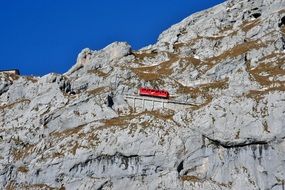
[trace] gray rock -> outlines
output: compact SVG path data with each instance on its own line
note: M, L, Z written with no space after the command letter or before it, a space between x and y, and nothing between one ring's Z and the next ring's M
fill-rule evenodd
M58 189L62 188L71 189L201 189L218 190L253 189L285 189L285 177L285 108L284 27L281 20L285 15L284 10L285 2L281 0L234 1L229 0L219 5L195 14L174 25L160 35L156 44L150 45L137 51L132 51L130 45L124 42L115 42L100 50L85 49L80 53L74 66L64 74L51 74L41 77L29 77L21 76L17 78L4 74L0 74L0 189ZM165 89L170 92L171 100L165 100L136 97L131 100L126 96L138 96L137 89L142 86ZM114 105L108 107L107 96L111 94Z

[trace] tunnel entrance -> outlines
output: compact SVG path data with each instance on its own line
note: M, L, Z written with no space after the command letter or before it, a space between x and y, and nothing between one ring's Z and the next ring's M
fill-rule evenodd
M251 15L256 19L260 17L261 15L261 13L255 13Z
M281 22L277 25L280 27L285 25L285 17L284 15L281 19Z

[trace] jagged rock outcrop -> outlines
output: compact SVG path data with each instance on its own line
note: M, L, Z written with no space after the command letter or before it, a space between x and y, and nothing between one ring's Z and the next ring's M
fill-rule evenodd
M66 74L51 74L41 77L17 77L6 74L0 74L0 189L193 189L210 190L267 189L280 190L285 188L285 43L285 1L281 0L230 0L210 9L194 14L168 29L160 35L157 43L134 52L127 43L116 42L99 51L84 49L79 55L76 63ZM166 89L170 92L171 101L187 103L186 105L168 106L158 103L140 105L125 98L126 95L134 95L141 86ZM112 95L113 106L108 107L107 95Z

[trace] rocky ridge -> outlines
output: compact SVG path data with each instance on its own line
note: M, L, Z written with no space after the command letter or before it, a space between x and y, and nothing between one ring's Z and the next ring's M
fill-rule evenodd
M7 189L201 189L218 190L237 189L270 189L277 190L285 188L285 9L285 0L229 0L215 7L192 15L162 33L159 37L157 43L135 51L126 42L116 42L99 51L84 49L78 56L77 62L69 71L62 75L53 73L42 77L17 76L0 72L0 189ZM172 100L193 104L182 109L154 107L143 109L126 100L123 96L135 94L141 85L170 91ZM114 104L112 108L106 105L106 97L112 93Z

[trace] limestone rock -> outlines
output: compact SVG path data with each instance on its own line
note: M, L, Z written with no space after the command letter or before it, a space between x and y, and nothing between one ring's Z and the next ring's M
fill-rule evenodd
M115 42L100 50L84 49L78 56L76 64L64 74L51 74L41 77L11 76L0 73L0 189L168 189L235 190L270 189L277 190L285 188L285 63L285 35L285 0L258 0L254 1L240 0L229 0L221 4L207 10L194 14L163 32L159 37L157 43L135 51L126 42ZM137 96L137 90L142 86L169 90L171 100L128 98L130 95ZM108 107L107 96L112 97L113 105Z

